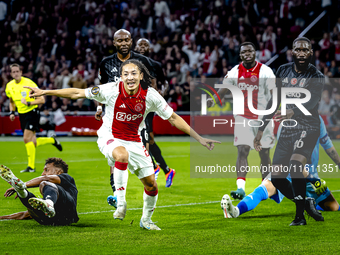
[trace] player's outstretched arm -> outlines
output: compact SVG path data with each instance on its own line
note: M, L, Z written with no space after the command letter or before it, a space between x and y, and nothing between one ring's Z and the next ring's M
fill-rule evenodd
M25 212L20 212L9 215L0 216L0 219L8 219L17 220L32 219L31 215L27 212L29 211L23 211Z
M38 88L25 86L24 87L29 89L31 90L30 95L30 97L40 97L45 95L48 96L52 96L63 97L73 99L85 98L85 89L81 89L71 88L55 90L42 90Z
M175 113L172 113L171 117L168 120L171 124L180 130L184 132L189 135L195 139L210 150L212 150L214 147L214 143L222 143L219 141L213 140L205 138L202 137L193 130L182 118Z

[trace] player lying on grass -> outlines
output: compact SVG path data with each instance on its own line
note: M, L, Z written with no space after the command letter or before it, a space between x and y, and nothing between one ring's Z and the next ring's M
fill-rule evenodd
M22 203L27 209L26 211L4 216L0 216L0 219L13 219L20 220L32 218L42 225L67 225L78 222L79 219L76 211L77 201L77 194L78 192L73 178L68 173L68 166L61 158L48 158L46 161L42 176L33 179L25 183L14 175L10 169L2 165L0 167L0 176L13 187L7 190L4 195L6 197L10 197L16 192ZM39 187L43 199L35 197L36 196L26 189L33 187Z
M254 191L243 199L237 206L233 206L229 196L224 194L221 204L223 210L226 218L235 218L246 212L253 210L261 201L265 200L269 197L278 203L280 203L284 197L282 193L276 189L269 178L266 178ZM315 202L317 205L317 209L327 211L339 211L339 205L324 181L321 180L319 188L309 182L308 181L306 189L307 189L306 196L311 199L306 199L306 210L311 216L315 215L317 219L321 219L313 209L314 205L310 204ZM320 135L312 154L312 165L306 165L306 169L309 169L309 176L314 179L319 177L318 176L317 170L319 158L319 143L331 159L338 165L340 165L340 157L332 143L327 133L325 125L321 117L320 118L321 123L320 126ZM280 129L277 136L279 140Z
M127 168L140 179L144 186L143 201L144 199L143 213L140 223L140 227L150 230L161 230L151 220L156 204L158 196L158 189L150 156L142 143L139 130L142 125L146 115L150 112L155 112L161 117L169 122L180 130L191 136L211 151L214 147L214 143L220 143L220 142L204 138L197 134L181 117L177 115L160 94L150 86L152 77L147 69L140 61L130 59L121 64L120 73L122 81L113 82L87 89L76 89L72 88L57 90L41 90L37 88L30 88L32 91L31 96L36 97L47 95L52 95L60 97L68 97L72 99L85 98L93 99L101 103L106 105L106 113L103 118L103 123L101 127L97 132L98 136L97 142L100 150L107 159L110 166L114 166L114 177L116 189L117 201L117 209L114 213L114 219L124 220L127 208L126 198L126 192L128 177Z

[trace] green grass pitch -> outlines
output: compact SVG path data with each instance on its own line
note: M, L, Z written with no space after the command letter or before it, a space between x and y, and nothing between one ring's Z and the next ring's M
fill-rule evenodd
M190 142L157 142L169 166L177 170L172 188L165 188L164 172L160 173L158 178L159 198L153 219L163 231L149 231L140 229L139 222L142 212L142 201L143 187L137 177L130 174L128 183L127 196L128 209L126 217L123 221L113 220L113 207L108 206L105 198L112 193L109 183L109 168L105 159L99 151L95 141L79 141L63 139L64 152L59 152L52 146L47 145L37 149L37 173L20 173L26 166L26 154L23 142L0 141L0 163L9 166L17 176L26 181L41 174L45 159L52 156L61 157L69 164L69 172L75 179L79 191L78 202L79 222L70 226L55 227L38 225L34 220L20 221L0 221L0 254L264 254L337 254L339 250L338 241L339 231L339 212L323 212L325 222L317 222L307 218L307 226L295 227L288 227L294 216L295 207L293 203L286 199L279 205L271 200L264 201L254 210L236 219L224 219L220 204L221 197L236 188L236 178L190 178ZM19 200L14 200L14 196L9 198L0 196L0 216L25 210ZM327 179L326 180L336 199L340 202L340 179ZM246 186L247 195L260 183L260 178L248 178ZM320 163L333 163L321 148ZM251 152L249 164L257 164L258 160L255 152ZM0 193L11 187L0 179ZM340 141L334 141L336 148L340 151ZM39 196L38 188L30 190ZM236 161L236 148L233 155Z

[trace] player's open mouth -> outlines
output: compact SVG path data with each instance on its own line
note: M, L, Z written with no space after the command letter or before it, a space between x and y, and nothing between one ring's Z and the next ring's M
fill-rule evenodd
M133 87L135 84L135 82L128 82L127 85L129 87Z

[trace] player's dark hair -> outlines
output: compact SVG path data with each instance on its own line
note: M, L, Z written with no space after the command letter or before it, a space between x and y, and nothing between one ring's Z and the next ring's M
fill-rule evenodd
M308 43L311 47L311 42L308 38L304 37L300 37L296 38L293 42L292 46L294 49L294 44L298 41L304 41L308 42Z
M134 59L129 59L122 64L119 71L120 75L122 75L122 71L124 66L128 64L132 64L136 65L141 73L143 73L143 78L140 83L142 88L145 90L146 89L151 86L152 80L154 78L146 67L141 61Z
M53 157L51 158L46 159L45 164L45 165L48 164L52 163L55 166L53 167L60 168L65 173L69 172L68 171L68 164L67 164L60 158Z
M10 69L12 72L12 67L18 67L19 69L20 70L21 70L20 65L16 63L14 63L10 65Z
M249 45L253 47L256 52L256 49L255 45L251 42L243 42L240 46L240 50L242 46L246 46Z

